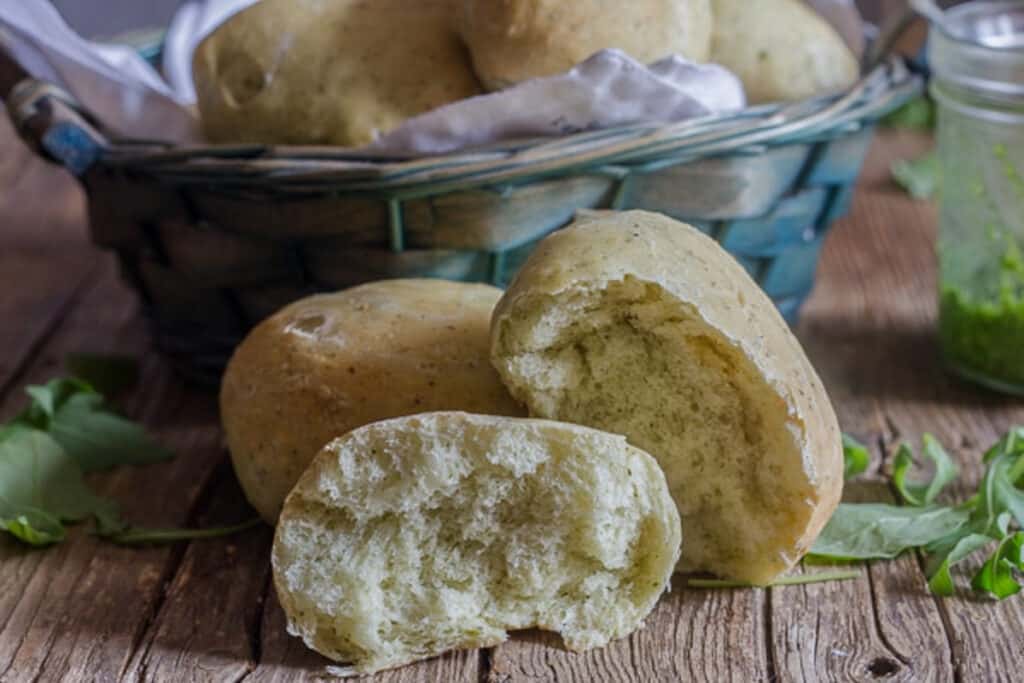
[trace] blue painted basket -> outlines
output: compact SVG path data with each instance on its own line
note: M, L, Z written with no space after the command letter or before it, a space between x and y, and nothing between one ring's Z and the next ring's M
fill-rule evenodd
M665 213L706 230L740 261L792 322L812 288L818 255L829 226L846 211L877 120L921 91L921 79L896 57L879 65L846 94L780 106L761 106L733 115L669 125L635 126L508 144L432 158L386 160L317 147L219 146L175 148L146 141L114 140L62 91L36 81L21 81L10 93L7 106L21 134L47 156L62 163L80 178L89 196L92 237L97 244L115 250L126 275L139 292L154 329L156 343L189 377L215 382L234 346L255 323L286 303L315 291L333 290L381 278L426 276L506 284L539 240L570 221L577 210L641 208Z

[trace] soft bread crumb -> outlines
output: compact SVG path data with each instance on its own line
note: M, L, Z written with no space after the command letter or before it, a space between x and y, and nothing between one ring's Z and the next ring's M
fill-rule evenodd
M778 545L803 533L799 515L792 515L789 501L803 501L814 496L788 432L787 408L750 363L715 330L702 323L692 310L667 296L660 286L627 278L597 292L574 291L572 309L582 311L570 321L557 314L536 321L546 342L536 350L522 351L503 360L509 376L530 385L531 403L543 414L629 436L632 444L659 456L682 517L687 544L679 569L742 575L751 557L770 557ZM532 322L511 318L504 324L530 330ZM770 572L784 571L789 560L780 556ZM551 311L541 303L535 310Z
M289 631L326 656L352 664L359 672L373 672L456 649L494 645L506 639L508 630L535 627L560 632L569 649L580 650L601 646L638 628L667 585L680 549L679 519L661 471L653 459L616 436L568 424L453 413L434 413L380 422L358 429L328 445L317 457L286 501L273 544L274 581L289 621Z
M652 454L662 466L681 515L686 542L679 565L681 571L708 571L728 578L766 584L791 567L803 555L837 504L841 487L842 460L838 428L828 398L803 352L773 305L732 258L692 227L646 211L592 216L547 238L529 259L497 307L492 322L492 360L513 395L527 404L533 416L574 422L625 435L631 443Z

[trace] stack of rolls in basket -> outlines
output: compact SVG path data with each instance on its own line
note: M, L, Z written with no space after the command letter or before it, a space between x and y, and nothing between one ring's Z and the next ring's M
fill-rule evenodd
M836 30L802 0L571 0L263 0L229 19L201 43L194 55L193 70L203 130L211 142L364 146L409 118L449 103L567 70L601 49L618 48L645 64L673 54L697 62L717 62L741 78L750 103L796 100L849 87L858 77L858 61Z
M559 632L570 649L598 648L639 628L677 570L704 572L761 586L791 568L808 549L839 501L842 477L841 440L833 409L818 377L778 311L738 263L698 230L657 214L636 211L585 216L542 242L505 293L489 286L432 280L388 280L294 302L259 325L236 351L223 380L220 409L235 470L249 500L276 529L272 558L275 584L292 632L316 650L363 673L394 667L452 649L495 645L511 630L537 627ZM212 141L363 145L407 118L455 100L568 69L597 50L614 46L647 63L670 54L722 63L740 75L752 101L796 99L844 87L857 78L857 61L831 27L799 0L642 0L627 3L602 0L265 0L233 17L199 45L194 66L203 126Z

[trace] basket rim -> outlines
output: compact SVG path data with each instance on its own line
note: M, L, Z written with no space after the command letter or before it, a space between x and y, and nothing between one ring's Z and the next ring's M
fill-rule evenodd
M761 105L726 115L698 118L670 124L635 124L559 136L504 142L470 150L414 158L360 153L328 147L301 147L258 145L221 145L179 146L135 140L102 141L101 165L163 176L178 182L235 182L247 185L303 186L327 184L353 190L395 189L447 182L478 181L505 182L517 177L566 171L576 167L607 167L655 163L668 159L677 162L730 154L756 154L768 147L829 139L854 132L884 116L920 92L924 81L901 57L893 57L880 64L846 92L792 103Z
M19 84L7 99L8 112L21 131L26 121L42 119L42 128L33 122L31 139L79 176L95 165L109 172L137 174L175 186L199 185L291 195L312 193L375 194L398 200L488 185L513 185L570 174L600 174L622 179L634 173L650 173L669 166L718 157L759 155L776 146L823 143L857 133L922 91L923 79L902 57L892 56L874 67L846 92L794 102L756 106L725 115L702 117L674 123L634 124L551 137L497 143L484 147L429 156L403 158L327 147L297 147L262 145L214 145L182 146L171 143L113 137L56 86L30 79Z

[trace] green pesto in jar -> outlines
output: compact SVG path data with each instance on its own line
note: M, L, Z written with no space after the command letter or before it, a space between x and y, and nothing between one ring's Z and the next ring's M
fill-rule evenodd
M963 289L946 284L942 287L940 305L940 339L946 359L957 371L988 383L996 382L1007 385L1003 389L1016 387L1017 392L1024 393L1024 260L1016 246L1012 245L1001 260L997 277L1000 283L999 294L994 300L976 301Z
M943 21L930 26L927 57L933 73L930 90L937 104L938 148L942 177L938 239L940 320L939 333L944 359L950 368L989 388L1024 395L1024 183L1024 42L1024 4L1011 0L961 3L944 11Z

